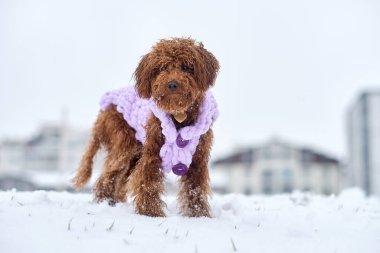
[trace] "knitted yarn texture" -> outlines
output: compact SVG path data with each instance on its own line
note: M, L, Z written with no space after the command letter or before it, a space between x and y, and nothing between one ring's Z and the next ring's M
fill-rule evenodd
M200 107L200 114L194 125L184 127L178 130L176 128L169 113L162 111L152 99L144 99L139 97L134 87L127 87L105 93L101 99L100 104L103 111L107 110L112 104L116 106L117 111L122 114L127 123L136 131L136 139L144 145L146 138L146 124L152 113L160 120L161 124L162 132L165 138L165 142L160 150L160 155L162 162L162 168L164 172L168 173L172 170L177 175L182 175L186 174L191 163L201 135L205 134L219 115L215 99L210 91L206 92L204 100Z

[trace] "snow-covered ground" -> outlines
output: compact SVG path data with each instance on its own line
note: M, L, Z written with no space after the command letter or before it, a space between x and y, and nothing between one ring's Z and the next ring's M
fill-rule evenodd
M173 252L177 253L194 252L272 252L291 253L330 252L355 253L380 252L380 201L376 198L365 198L362 192L356 188L345 191L337 197L326 197L297 192L289 195L278 195L270 197L234 195L214 196L211 202L214 218L185 218L177 214L175 197L167 197L168 209L166 218L152 218L134 214L132 204L119 204L115 207L110 207L105 203L97 204L92 202L92 196L88 194L74 194L63 192L18 192L14 191L0 192L0 252L5 253L40 252L71 252Z

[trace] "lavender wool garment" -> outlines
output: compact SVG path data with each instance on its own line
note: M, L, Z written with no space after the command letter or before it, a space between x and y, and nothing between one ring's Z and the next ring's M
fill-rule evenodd
M165 142L161 148L160 155L164 172L169 173L172 169L175 174L180 175L186 174L190 165L201 135L205 134L208 130L213 122L217 119L218 115L217 105L211 91L207 91L203 102L200 108L200 114L194 125L183 127L178 132L170 115L160 109L152 99L147 100L139 97L134 87L127 87L105 93L101 99L100 105L102 110L107 110L111 105L115 105L118 112L122 113L125 120L136 132L136 139L144 144L146 139L146 131L145 126L152 113L161 121L162 132L165 138Z

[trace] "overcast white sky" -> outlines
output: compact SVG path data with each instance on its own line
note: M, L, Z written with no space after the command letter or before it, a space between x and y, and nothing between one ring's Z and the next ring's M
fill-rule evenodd
M63 108L68 109L70 125L85 129L90 127L97 114L99 98L105 91L127 85L133 85L132 74L140 58L158 39L176 36L189 36L204 42L205 46L217 56L221 65L221 71L213 91L219 103L221 115L215 126L216 136L215 153L223 153L236 146L260 143L276 135L297 144L311 146L340 157L346 155L344 115L348 107L363 89L380 87L380 3L376 0L330 0L308 1L303 0L229 1L109 1L79 0L52 1L0 0L0 138L29 136L34 133L40 124L47 121L59 121Z

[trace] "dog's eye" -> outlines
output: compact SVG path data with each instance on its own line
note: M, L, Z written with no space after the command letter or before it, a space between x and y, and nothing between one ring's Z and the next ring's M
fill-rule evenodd
M192 73L193 72L193 68L192 68L185 64L182 64L181 68L183 72Z
M165 65L161 67L160 71L162 72L163 71L167 71L168 67L169 66Z

